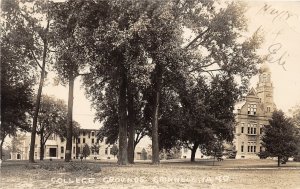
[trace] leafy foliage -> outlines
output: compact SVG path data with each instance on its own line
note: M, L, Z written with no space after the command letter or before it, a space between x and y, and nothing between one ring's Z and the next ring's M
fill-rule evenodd
M90 146L89 148L88 144L84 144L82 151L83 158L84 156L85 158L89 156L90 154Z
M118 156L119 151L118 147L116 147L118 146L114 144L112 148L111 147L110 152L113 156L114 154L114 158L117 154Z
M278 159L278 167L280 164L280 160L284 159L282 158L287 158L297 154L297 140L295 128L290 118L287 118L281 110L277 111L274 111L272 115L272 119L269 121L270 125L267 125L264 130L264 134L262 138L262 144L266 151L270 157L277 157Z
M1 28L1 51L0 55L1 63L1 131L0 135L1 143L1 153L4 140L8 135L15 136L18 130L26 131L30 131L30 123L29 114L33 107L32 99L33 93L33 87L35 83L35 71L36 65L33 61L29 47L33 42L33 37L28 31L22 17L18 12L16 1L3 1L1 4L2 11Z
M147 160L147 151L143 148L141 152L141 159L143 160Z

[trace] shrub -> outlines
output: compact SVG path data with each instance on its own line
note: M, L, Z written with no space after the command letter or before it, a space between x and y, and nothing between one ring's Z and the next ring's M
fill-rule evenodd
M25 167L27 169L41 169L51 171L61 171L70 172L87 171L97 173L101 171L101 168L99 164L92 164L77 162L61 163L46 163L42 162L39 164L26 164Z
M262 151L256 154L258 155L260 159L267 159L265 158L269 157L269 153L265 151Z
M294 156L294 157L293 161L300 162L300 155L298 155Z

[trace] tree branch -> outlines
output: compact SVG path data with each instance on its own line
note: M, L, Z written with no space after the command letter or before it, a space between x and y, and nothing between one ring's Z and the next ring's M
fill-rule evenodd
M209 28L208 28L205 30L196 37L185 47L183 48L186 49L187 49L193 44L206 33L209 31Z
M42 68L42 67L38 61L32 49L30 49L30 51L33 57L40 68L41 70Z

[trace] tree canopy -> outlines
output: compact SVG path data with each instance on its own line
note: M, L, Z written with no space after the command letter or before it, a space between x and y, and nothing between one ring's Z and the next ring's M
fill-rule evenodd
M264 134L262 138L262 144L265 149L265 153L266 151L270 157L277 157L278 159L278 166L280 166L280 162L282 159L291 157L297 154L297 144L298 140L296 134L296 129L290 118L287 118L281 110L277 111L274 111L272 115L272 119L269 121L270 125L267 125L264 130Z

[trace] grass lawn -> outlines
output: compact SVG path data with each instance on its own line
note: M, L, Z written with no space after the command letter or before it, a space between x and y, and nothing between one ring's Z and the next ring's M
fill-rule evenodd
M175 160L161 161L161 165L157 166L150 165L150 161L136 161L135 165L122 166L118 166L115 160L87 161L76 161L72 164L76 166L101 167L101 171L96 173L91 168L83 171L65 171L64 168L70 165L60 160L39 162L33 165L26 162L28 161L6 161L2 163L1 172L1 179L0 188L86 188L84 189L92 188L213 188L211 189L253 188L257 189L264 188L278 188L293 189L300 188L300 162L289 162L278 169L276 160L266 160L225 160L222 162L215 162L214 167L212 160L199 160L193 163L183 160ZM59 166L59 169L49 170L49 168Z

